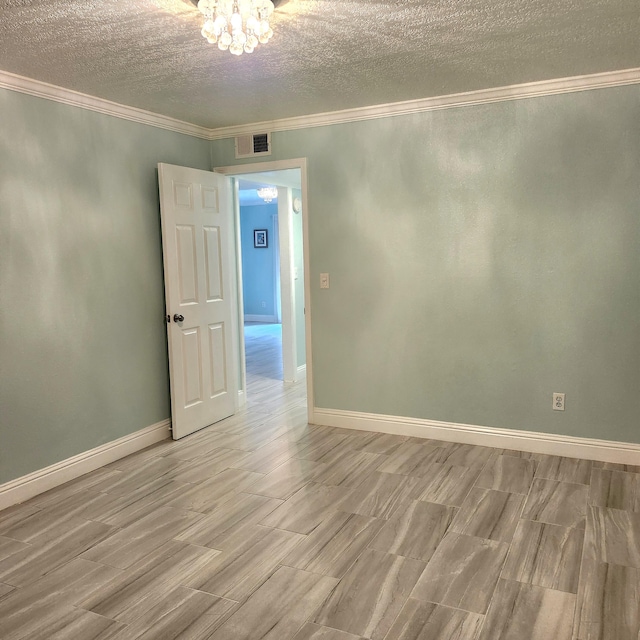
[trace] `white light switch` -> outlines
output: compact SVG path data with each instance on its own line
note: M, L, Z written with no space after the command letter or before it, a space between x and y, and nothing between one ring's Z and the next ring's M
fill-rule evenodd
M320 276L320 288L323 289L329 289L329 274L327 273L321 273Z

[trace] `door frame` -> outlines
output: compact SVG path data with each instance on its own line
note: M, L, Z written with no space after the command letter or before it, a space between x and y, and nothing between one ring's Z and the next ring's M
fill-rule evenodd
M273 243L274 248L273 259L273 270L274 280L273 284L274 290L274 315L278 324L282 323L281 300L280 266L279 229L279 222L278 213L272 215Z
M244 164L214 167L212 171L231 177L247 174L268 172L291 169L299 169L301 176L302 211L303 247L304 283L305 335L307 406L308 419L311 420L314 405L313 386L312 348L311 334L312 329L310 260L309 251L309 220L307 158L296 158L284 160L259 162ZM241 360L241 390L239 394L241 403L246 403L246 365L244 347L244 341L241 340L240 356ZM241 254L237 251L236 256L237 263L236 268L237 277L236 288L238 292L239 308L239 319L241 323L243 316L243 305L241 292L242 272L240 258ZM236 243L239 247L239 213L238 186L236 181L234 190L235 200L234 213L236 228ZM287 275L291 280L291 289L293 286L293 272ZM282 220L279 220L279 226L282 230ZM295 332L291 337L295 341ZM282 242L279 248L282 252Z

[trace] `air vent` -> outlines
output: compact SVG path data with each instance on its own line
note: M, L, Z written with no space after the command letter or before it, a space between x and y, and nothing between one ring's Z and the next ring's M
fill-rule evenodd
M270 133L261 133L257 134L252 134L235 137L235 158L243 158L267 155L271 155L271 142Z

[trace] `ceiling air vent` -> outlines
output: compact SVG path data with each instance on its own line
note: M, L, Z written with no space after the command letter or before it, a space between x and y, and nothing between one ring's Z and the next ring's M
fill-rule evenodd
M235 158L244 158L267 155L271 155L271 138L270 133L262 133L258 134L252 134L235 137Z

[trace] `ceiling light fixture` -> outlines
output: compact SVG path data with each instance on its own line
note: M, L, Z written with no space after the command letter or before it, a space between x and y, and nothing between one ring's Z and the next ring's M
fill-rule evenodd
M257 189L257 195L267 203L271 203L273 199L277 198L278 192L276 187L265 187Z
M198 7L205 19L201 32L210 44L217 43L220 50L229 50L232 54L240 56L243 52L252 53L259 43L266 44L272 36L273 32L269 24L269 19L274 9L274 3L270 0L199 0Z

